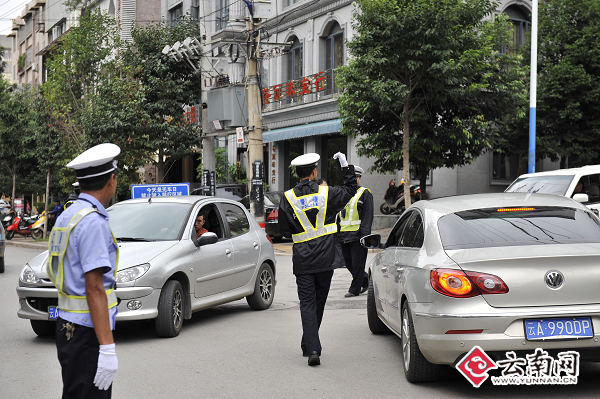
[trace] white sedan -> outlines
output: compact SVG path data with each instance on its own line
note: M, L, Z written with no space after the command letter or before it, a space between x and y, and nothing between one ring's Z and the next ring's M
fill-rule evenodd
M369 266L369 286L367 302L368 324L374 334L394 332L401 339L405 377L412 382L431 380L437 376L440 365L452 365L476 345L492 356L511 350L532 351L536 348L548 350L577 350L582 356L599 353L600 342L600 221L584 206L568 198L549 195L517 193L503 193L451 197L415 203L405 211L395 225L384 246L376 234L362 238L363 245L369 247L384 247Z

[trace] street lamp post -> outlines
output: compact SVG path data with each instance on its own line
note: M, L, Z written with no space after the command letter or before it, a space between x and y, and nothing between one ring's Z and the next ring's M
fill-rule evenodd
M532 17L531 40L531 54L530 77L530 99L529 132L528 172L529 173L535 173L536 155L536 115L537 61L537 47L538 13L538 0L532 0Z

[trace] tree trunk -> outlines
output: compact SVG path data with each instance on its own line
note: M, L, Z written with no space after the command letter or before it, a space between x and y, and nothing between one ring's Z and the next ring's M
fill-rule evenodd
M48 211L48 200L49 196L50 174L50 169L48 169L47 172L46 190L45 193L45 204L44 206L46 221L44 224L43 239L47 239L49 218Z
M162 183L164 178L165 168L163 153L162 149L159 149L158 158L157 168L156 183Z
M409 98L404 102L403 119L403 150L402 154L403 160L403 168L404 190L405 207L407 208L411 205L410 186L410 167L409 148L410 130L409 111L408 113L409 105Z
M419 174L420 182L420 186L421 194L420 199L427 199L426 187L426 183L427 177L429 171L428 170L424 168L420 168L420 176Z
M14 199L15 201L16 189L16 173L13 172L12 177L12 188L11 203L11 207L14 211L15 210Z

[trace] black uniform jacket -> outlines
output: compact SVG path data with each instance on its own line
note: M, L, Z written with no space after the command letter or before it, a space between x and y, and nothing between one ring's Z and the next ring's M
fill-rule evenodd
M374 215L374 205L372 193L368 190L364 190L364 191L360 198L358 199L357 208L361 223L359 230L352 232L339 232L340 237L339 238L342 243L346 243L358 241L363 237L370 234ZM342 214L345 212L342 209Z
M315 273L334 269L335 247L335 234L330 234L293 245L293 274L299 274ZM330 186L329 190L325 220L325 224L335 223L336 215L356 193L357 187L353 164L342 169L344 174L344 186ZM284 195L279 205L279 225L282 233L296 234L305 231L296 217L293 209L289 202ZM304 180L296 185L293 189L297 197L318 192L319 186L315 180ZM317 209L309 209L306 213L309 220L314 226L316 221Z

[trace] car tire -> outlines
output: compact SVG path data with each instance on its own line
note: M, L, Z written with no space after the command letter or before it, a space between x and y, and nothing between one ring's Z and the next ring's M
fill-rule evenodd
M402 307L402 314L401 337L403 365L405 376L409 382L414 383L433 381L439 377L441 366L433 364L426 360L421 352L417 341L410 309L406 301Z
M0 273L4 273L5 269L5 265L4 258L3 256L1 259L0 257Z
M6 238L7 240L11 240L14 236L14 231L9 231L7 232L6 233Z
M371 276L369 276L369 281L367 297L367 313L368 325L371 332L376 335L385 335L391 333L390 329L383 323L377 314L375 293L374 292L374 284Z
M255 288L253 294L246 297L247 302L251 309L256 310L263 310L269 308L273 301L275 289L275 276L272 268L268 263L263 263L258 271L255 284Z
M155 326L156 334L160 337L170 338L178 335L182 327L184 316L185 301L184 292L180 282L176 280L170 280L162 287L158 305L158 316L155 321Z
M41 337L47 337L54 336L56 331L56 322L52 321L38 320L30 320L31 326L35 334Z

